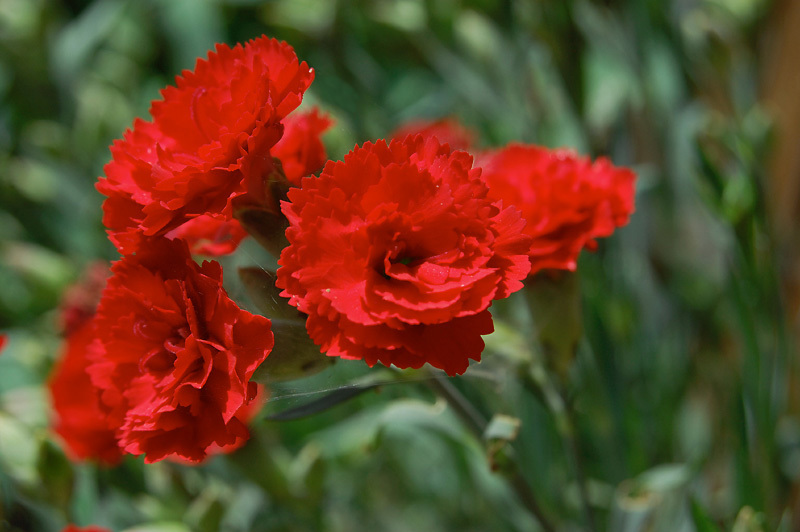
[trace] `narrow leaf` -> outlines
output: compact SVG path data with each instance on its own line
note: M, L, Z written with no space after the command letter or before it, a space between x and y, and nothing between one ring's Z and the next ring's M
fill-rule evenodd
M281 421L295 420L305 417L324 411L358 396L363 393L378 387L380 383L372 383L374 384L358 385L340 388L321 398L310 402L306 404L277 413L267 417L268 420Z

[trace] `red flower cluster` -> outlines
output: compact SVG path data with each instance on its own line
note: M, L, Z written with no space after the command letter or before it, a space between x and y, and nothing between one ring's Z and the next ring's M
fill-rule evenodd
M283 210L291 225L286 233L290 244L280 256L277 284L293 305L306 314L308 335L330 356L364 360L371 366L377 362L417 368L428 362L452 375L466 371L470 359L479 360L484 345L481 336L494 330L488 309L493 299L503 298L520 288L530 266L526 255L531 240L520 232L524 224L517 209L497 207L491 200L470 155L439 144L435 139L416 136L401 141L368 143L351 151L342 162L328 162L319 178L304 178L301 189L291 189Z
M616 227L626 224L634 207L634 187L635 175L630 169L614 167L605 157L593 162L587 157L579 157L573 151L564 149L553 150L531 145L511 144L504 148L481 156L482 176L490 189L490 197L518 207L527 221L524 232L534 238L529 251L532 275L546 268L575 270L579 252L585 247L593 250L596 246L595 238L610 236Z
M436 137L441 144L449 144L450 148L454 150L471 150L475 144L475 133L465 127L456 120L451 118L444 118L432 121L423 119L411 121L403 124L391 133L390 137L396 139L402 139L409 135L413 135L420 134L426 137Z
M95 318L95 331L99 348L90 352L92 363L88 369L93 384L101 390L101 402L122 449L131 454L144 454L147 463L171 456L193 461L203 460L209 447L236 445L249 436L241 412L257 393L256 384L248 381L274 345L269 320L242 310L229 298L222 287L222 270L217 262L205 262L200 267L192 260L187 246L183 241L160 238L148 241L138 252L115 263Z
M154 102L151 108L152 122L137 120L121 141L117 140L111 148L113 159L105 168L106 179L99 180L96 188L107 197L104 206L104 221L111 239L123 254L134 253L143 237L163 235L196 217L205 215L230 220L232 215L232 201L250 191L259 194L264 180L274 169L270 150L280 139L283 131L282 120L301 103L303 94L313 79L313 72L305 62L300 63L289 44L265 37L232 48L221 44L204 60L198 60L194 71L184 71L174 85L162 91L163 100Z
M292 305L307 315L308 335L330 356L415 368L428 362L452 375L464 372L471 360L479 360L484 346L481 336L494 330L489 305L521 288L524 278L544 268L574 268L578 251L627 221L633 206L633 173L602 160L594 163L566 152L516 144L484 156L484 177L468 153L450 148L471 148L475 135L452 120L408 124L394 133L403 139L358 146L340 162L328 162L317 179L313 176L328 158L320 138L332 121L317 111L294 113L314 75L286 43L263 37L235 47L219 46L162 92L163 99L151 104L152 121L139 120L111 147L112 159L96 188L105 195L104 220L111 239L124 257L114 265L97 310L77 310L72 320L92 319L70 331L65 357L51 383L62 435L77 455L116 460L120 451L143 455L148 463L168 457L197 462L215 449L233 449L249 436L245 425L258 387L249 379L274 347L270 321L240 309L222 289L222 268L215 262L194 263L191 254L220 255L231 253L246 235L233 210L266 248L282 241L286 221L289 246L282 250L276 282ZM286 220L277 214L277 200L289 185L288 200L280 205ZM88 423L102 418L102 428ZM68 398L68 389L82 390Z

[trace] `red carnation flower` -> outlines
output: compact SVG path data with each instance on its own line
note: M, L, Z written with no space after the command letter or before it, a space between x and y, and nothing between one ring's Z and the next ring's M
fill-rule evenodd
M398 127L389 137L396 139L402 139L409 135L421 134L426 137L431 136L437 138L441 144L448 144L454 150L471 150L475 143L476 134L462 125L456 120L452 118L444 118L436 120L430 120L420 119L407 122Z
M578 254L584 247L596 249L595 238L610 236L615 228L626 224L634 208L634 187L635 175L630 169L614 167L605 157L593 162L587 157L579 157L575 152L565 149L549 150L540 146L513 144L482 156L483 178L490 187L490 197L518 207L527 221L524 232L534 237L529 251L532 275L545 268L575 270Z
M186 241L189 246L191 253L195 254L218 257L232 253L248 234L236 219L226 220L220 216L203 215L192 219L166 234L169 239L179 238Z
M320 136L334 123L327 115L321 114L316 108L306 113L295 113L287 117L283 122L285 128L283 137L273 148L272 155L281 161L284 174L289 182L298 187L302 178L317 172L321 169L327 160L327 154Z
M80 281L67 289L62 297L60 306L61 324L64 335L68 337L74 332L82 328L86 322L90 321L94 317L98 303L110 273L109 264L104 261L98 261L88 265L85 270Z
M102 390L101 400L122 448L131 454L144 454L147 463L174 456L193 461L202 461L211 445L223 446L234 445L250 436L239 412L254 398L257 386L248 380L273 347L273 337L268 319L240 309L227 295L222 287L222 270L217 262L204 262L200 267L192 260L187 246L182 240L150 239L138 252L115 263L96 315L96 330L103 352L94 355L89 371L93 383Z
M69 525L61 531L63 532L111 532L110 530L100 527L95 526L79 527L75 525Z
M93 385L87 372L91 353L102 349L95 339L93 318L104 286L110 273L107 263L97 262L87 268L82 280L68 289L63 297L61 307L61 319L65 337L63 351L48 380L48 386L55 416L52 425L53 430L60 436L65 445L65 450L72 460L95 460L108 465L113 465L121 461L122 453L117 443L114 431L108 424L99 404L99 390Z
M434 139L417 136L387 144L383 141L354 148L342 162L328 162L318 178L304 178L301 188L292 188L281 208L291 224L286 233L290 244L282 253L276 282L292 305L307 314L308 335L330 356L364 360L371 366L377 362L417 368L428 362L452 375L465 372L470 359L479 360L484 344L481 336L494 330L488 309L493 299L503 298L520 288L530 266L526 255L530 239L520 232L524 224L516 208L499 208L487 198L488 189L479 178L479 170L471 169L472 157L465 152L453 151Z
M99 390L93 385L87 372L91 353L102 352L102 347L94 336L94 323L90 320L85 322L67 336L63 353L48 381L48 385L55 414L53 429L63 440L67 454L74 460L84 460L95 459L102 463L113 465L121 461L122 453L117 443L114 430L107 424L106 417L99 404Z
M6 334L0 334L0 353L4 349L6 344L8 340L8 338Z
M111 147L113 160L105 167L106 179L98 180L97 189L108 198L104 204L104 221L111 239L123 255L135 251L142 236L163 235L190 219L205 214L221 215L226 220L231 219L231 202L252 187L259 194L263 179L271 173L273 164L270 150L282 136L281 121L300 104L303 94L313 79L313 70L304 62L300 63L290 45L265 36L232 48L220 43L206 60L198 59L194 71L184 71L174 85L162 90L163 100L153 102L151 109L153 121L136 120L132 129Z

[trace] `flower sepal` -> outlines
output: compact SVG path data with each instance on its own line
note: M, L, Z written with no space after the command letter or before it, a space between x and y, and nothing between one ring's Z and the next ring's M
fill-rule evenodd
M252 381L266 384L298 379L310 376L320 372L332 365L336 359L328 356L321 352L319 347L315 345L306 332L305 320L281 319L271 319L273 332L275 336L275 344L269 356L258 368L252 376Z
M277 257L288 244L285 234L285 229L290 225L280 210L280 201L286 200L288 191L291 185L284 176L279 159L274 159L275 164L271 173L257 186L251 187L252 191L248 194L237 199L233 203L233 215L240 223L243 228L265 249L273 255Z
M239 269L239 275L248 292L249 296L261 312L271 320L274 334L276 335L276 344L267 360L261 365L252 378L255 382L268 383L298 379L312 375L325 369L334 363L336 359L323 354L308 336L305 324L306 316L288 303L287 299L280 296L280 291L275 285L276 274L265 269L254 267Z
M578 344L583 332L581 301L578 273L556 270L546 270L527 278L524 291L533 322L535 341L538 341L547 368L556 373L563 383L572 365Z

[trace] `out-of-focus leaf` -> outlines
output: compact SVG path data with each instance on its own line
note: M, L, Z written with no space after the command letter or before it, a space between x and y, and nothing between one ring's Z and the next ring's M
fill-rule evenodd
M184 515L184 524L190 526L193 531L211 532L220 529L220 522L226 510L225 491L219 483L207 483L204 489L194 499Z
M5 471L19 482L29 485L33 485L40 481L37 470L37 465L39 450L38 441L29 428L20 421L0 411L0 463Z
M280 0L268 3L265 7L265 18L276 24L286 26L303 31L311 35L317 35L324 34L330 27L333 22L338 2L334 0Z
M98 0L91 3L87 9L78 17L58 33L52 48L53 60L51 64L57 79L66 85L70 85L75 82L79 75L84 72L91 55L112 30L125 10L126 3L120 0Z
M154 523L136 526L132 528L127 528L121 532L191 532L191 529L186 526L185 524L176 522L163 522L159 523Z
M337 424L316 433L315 439L326 443L322 448L323 455L330 458L355 453L361 453L375 445L382 431L428 430L457 441L465 432L456 419L448 414L443 403L428 403L414 399L394 400L387 405L369 408Z
M610 54L602 49L593 48L588 50L584 60L584 67L586 110L586 119L590 127L596 130L602 130L608 128L623 118L623 109L630 105L635 105L640 102L640 96L637 91L637 82L636 78L629 68L618 56Z
M713 440L713 432L714 428L713 421L709 411L709 406L699 398L689 397L683 406L676 421L676 432L679 438L679 443L682 455L689 463L699 463L710 453Z
M454 22L455 35L474 57L481 61L490 62L502 54L505 47L497 28L485 16L478 12L471 10L463 10L458 16Z
M691 477L690 471L683 464L668 464L651 469L633 479L624 482L619 485L611 515L610 529L622 532L694 532L693 517L691 513L687 488Z
M23 39L33 35L37 28L42 8L43 0L6 0L0 4L0 27L3 31L4 37L11 41L18 39Z
M231 494L230 499L227 504L218 530L224 530L234 532L246 532L256 529L256 519L258 515L263 509L265 503L263 490L258 489L254 484L247 484L237 487Z
M666 42L660 39L653 39L649 44L646 57L646 73L645 84L653 103L663 117L667 119L672 111L677 107L684 96L685 90L682 80L682 74L675 50L671 49Z
M44 247L35 244L23 242L8 243L0 251L0 260L34 281L55 289L65 286L72 277L73 270L64 257Z
M304 446L292 462L289 469L289 477L292 489L296 496L305 498L310 504L314 505L320 501L324 493L325 468L325 462L322 458L320 443L313 441Z
M58 177L54 171L45 164L31 159L16 159L9 162L5 178L25 197L30 200L39 203L51 201L54 197Z
M693 500L691 502L691 509L693 521L696 528L696 532L722 532L720 529L709 516L701 505L697 501Z
M379 384L368 384L366 385L354 385L340 388L328 394L323 397L309 402L303 405L275 414L270 415L267 419L275 421L286 421L298 419L324 411L358 396L381 385Z
M223 37L221 9L219 3L207 0L172 0L168 2L154 2L153 4L159 11L159 20L164 26L164 34L172 43L171 49L173 53L173 70L177 71L194 68L197 58L206 57L208 51L214 49L214 45L224 41Z
M741 509L737 515L736 519L730 532L765 532L765 525L763 515L753 510L753 508L746 506Z
M426 26L427 18L423 2L416 0L395 0L391 2L379 2L371 3L373 18L386 24L390 25L407 32L415 32L423 30Z
M99 497L96 471L93 465L89 464L80 464L75 466L74 471L74 482L71 495L71 514L77 523L94 523L99 513L98 509Z

